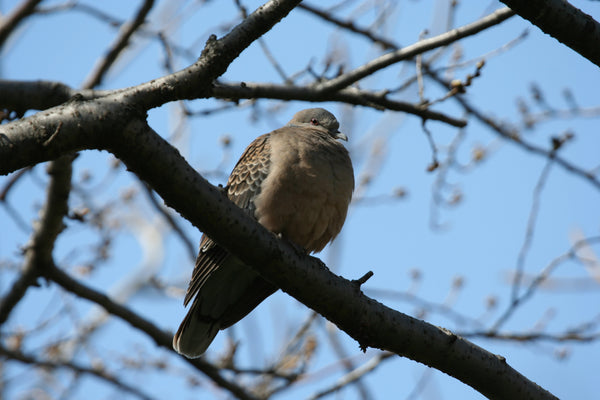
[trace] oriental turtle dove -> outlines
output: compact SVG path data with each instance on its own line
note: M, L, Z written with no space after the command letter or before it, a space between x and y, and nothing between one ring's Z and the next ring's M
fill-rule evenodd
M230 175L225 191L228 198L251 215L266 228L311 253L320 251L338 235L345 220L354 187L353 168L347 151L338 139L347 140L346 136L338 131L339 123L331 113L321 108L313 108L298 112L287 125L255 139L246 149ZM185 306L193 299L192 305L174 337L173 346L176 351L192 359L203 354L218 332L238 322L278 288L264 279L250 267L205 235L201 238L200 249L184 302Z

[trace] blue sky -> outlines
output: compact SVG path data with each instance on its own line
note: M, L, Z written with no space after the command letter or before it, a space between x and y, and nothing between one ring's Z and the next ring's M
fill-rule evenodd
M337 273L353 280L371 269L375 274L364 287L365 292L397 310L417 316L420 307L396 297L377 297L377 290L405 292L411 287L410 271L421 270L422 277L415 294L431 303L445 302L455 277L464 277L464 286L450 306L465 316L476 318L486 314L486 299L495 295L499 308L481 321L493 322L507 306L511 290L508 282L524 239L535 187L547 160L501 140L477 121L471 119L457 153L458 162L468 164L474 146L490 148L489 157L468 171L450 171L447 180L460 189L464 201L452 208L435 208L445 229L431 230L432 190L437 174L426 172L432 152L417 117L329 103L320 105L336 113L348 140L358 181L374 160L381 164L363 195L370 197L388 194L400 186L408 192L404 199L352 207L342 234L320 257ZM508 43L528 29L528 37L505 52L487 59L481 75L468 90L468 99L486 113L508 123L518 123L516 98L530 99L532 82L542 88L546 101L555 108L568 109L562 93L568 86L581 107L597 106L598 67L517 16L507 22L461 42L450 50L462 52L464 61L477 58ZM112 156L105 152L84 152L76 161L75 181L80 180L85 169L94 173L86 187L96 187L92 200L73 195L71 207L108 207L112 221L120 223L111 259L83 281L94 287L118 291L126 277L152 271L175 287L183 288L194 264L183 247L141 196L134 203L115 209L109 207L129 189L141 190L132 176L121 170L116 178L110 167ZM115 30L84 14L67 12L35 17L21 28L0 56L0 75L3 79L56 80L77 88L114 38ZM279 102L264 100L256 106L263 118L253 121L250 106L178 122L179 105L170 104L148 112L151 126L178 147L189 163L203 173L219 169L227 174L245 147L254 137L283 125L295 111L314 105L294 101L273 112ZM534 237L524 265L526 274L534 275L571 247L570 236L577 230L588 236L599 235L599 189L554 164L542 191ZM476 344L505 357L514 368L561 398L591 398L597 391L597 373L600 357L600 344L553 343L527 344L475 339ZM349 68L356 68L381 53L363 38L341 32L297 9L263 38L288 75L303 69L312 60L315 70L321 70L323 56L337 50L345 58ZM307 308L279 292L233 329L241 343L240 362L249 366L269 359L308 315ZM548 332L559 332L587 321L599 319L600 291L597 284L585 289L541 290L505 324L503 332L526 332L545 320ZM139 382L157 397L188 398L200 394L180 377L192 372L179 361L114 319L103 327L94 348L114 355L145 354L148 359L167 358L173 363L168 375L151 378L140 372L129 372L128 382ZM213 1L200 8L193 2L174 1L151 14L151 27L170 30L175 41L198 55L209 33L223 34L239 18L233 1ZM588 170L598 166L598 117L551 120L524 134L526 140L549 149L549 137L571 130L576 136L559 154ZM441 33L446 1L401 2L382 32L403 46L415 42L425 28L432 35ZM162 50L155 40L137 40L106 78L103 90L132 86L163 75ZM406 398L427 368L410 360L396 358L384 362L366 381L376 398ZM10 321L8 327L30 326L41 319L40 303L55 311L68 303L80 317L90 316L90 307L51 287L31 290ZM174 330L185 313L180 292L168 297L147 288L132 296L130 306L164 328ZM320 321L315 332L321 344L311 370L320 373L298 384L285 398L304 398L327 385L319 376L329 376L328 383L343 374L336 364ZM231 64L223 81L282 82L256 43ZM72 269L85 262L98 234L73 221L58 243L56 260ZM36 217L47 178L41 165L11 192L10 203L27 223ZM432 372L420 399L482 399L480 393L439 372ZM19 260L17 249L26 243L30 232L20 229L4 208L0 208L0 224L10 227L0 233L1 259ZM415 71L413 63L392 66L361 83L362 88L397 87ZM471 22L500 6L500 2L461 2L454 21L456 26ZM442 152L459 130L430 120L427 125ZM554 278L591 279L580 263L568 262L557 268ZM104 1L102 6L113 16L130 17L138 2ZM444 315L432 312L423 315L426 321L458 331L472 331ZM54 340L74 334L66 321L28 344L33 350L44 337ZM77 389L106 399L111 392L91 378ZM363 361L374 354L361 355L355 342L342 333L337 334L348 354ZM600 3L586 1L572 1L599 20ZM460 118L463 111L451 100L434 108ZM204 99L188 102L190 110L212 109L220 103ZM222 332L210 349L209 357L218 357L228 335ZM25 385L16 369L10 371L15 397ZM431 81L425 85L425 96L433 100L444 93ZM461 79L475 70L473 64L450 72ZM187 234L196 244L201 234L182 219ZM416 86L401 94L405 101L418 101ZM226 152L218 143L225 134L234 140ZM225 175L205 174L214 184L224 183ZM2 1L0 11L10 10L16 2ZM375 15L367 13L358 23L369 24ZM176 68L184 68L192 59L179 59ZM355 391L346 389L341 398L355 398ZM377 158L370 157L376 143L381 145ZM243 2L251 11L261 2ZM555 354L568 350L567 358L559 360ZM209 388L212 397L221 398L225 395ZM11 283L0 281L1 294ZM91 355L81 354L84 363Z

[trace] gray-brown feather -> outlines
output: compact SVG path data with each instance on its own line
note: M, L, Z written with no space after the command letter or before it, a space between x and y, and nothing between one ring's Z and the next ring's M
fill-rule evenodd
M247 147L230 175L226 188L227 197L255 218L268 229L283 236L310 252L318 252L337 236L344 222L354 186L354 178L351 162L346 149L337 139L341 137L338 131L339 124L333 115L324 109L301 110L286 126L256 139ZM245 316L263 300L274 292L277 288L205 235L201 239L200 250L184 302L185 306L193 299L192 305L173 340L174 349L189 357L198 357L204 352L219 330L227 328Z
M260 193L261 183L268 174L270 162L270 155L269 135L265 134L254 140L246 149L230 175L226 188L227 197L239 207L247 211L250 215L254 216L255 207L253 199ZM229 253L207 236L203 235L200 245L200 249L184 301L184 305L188 304L217 267L224 262Z

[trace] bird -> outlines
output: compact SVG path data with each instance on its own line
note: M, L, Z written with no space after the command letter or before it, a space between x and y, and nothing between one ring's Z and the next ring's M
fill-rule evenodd
M223 191L230 200L248 213L267 229L307 254L319 252L339 234L345 221L354 188L354 173L349 153L340 140L347 141L348 137L339 131L339 123L333 114L322 108L310 108L297 112L285 126L258 137L248 145L230 175ZM204 353L219 331L228 328L246 316L266 298L277 291L278 287L267 281L251 268L204 233L184 302L184 308L194 299L191 306L173 338L173 349L188 358L198 358Z

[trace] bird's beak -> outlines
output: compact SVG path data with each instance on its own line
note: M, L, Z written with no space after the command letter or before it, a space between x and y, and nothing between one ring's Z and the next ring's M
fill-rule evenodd
M335 137L336 139L340 139L346 141L348 141L348 137L344 134L338 131Z

